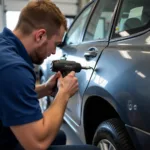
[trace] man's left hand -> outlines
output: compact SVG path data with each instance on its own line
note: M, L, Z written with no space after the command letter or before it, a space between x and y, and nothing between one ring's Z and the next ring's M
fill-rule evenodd
M49 78L49 80L45 83L45 87L48 94L48 95L52 95L51 94L53 91L54 86L55 87L57 83L57 79L61 76L61 73L59 72Z

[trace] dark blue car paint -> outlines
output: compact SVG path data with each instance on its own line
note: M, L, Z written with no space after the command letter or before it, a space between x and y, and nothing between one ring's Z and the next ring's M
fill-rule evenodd
M114 42L110 43L108 47L104 50L98 62L91 80L85 93L84 94L84 104L89 95L96 95L106 100L115 109L125 124L135 127L141 132L143 129L143 133L137 135L143 135L145 131L150 134L150 125L149 127L150 119L150 107L149 103L150 95L150 71L149 67L150 61L150 40L148 40L150 37L150 32L149 32L139 37L134 38L120 41L121 42ZM143 140L144 145L150 144L146 141L148 141L149 136L147 133L147 140ZM138 137L138 141L140 144L140 137ZM144 147L140 148L144 150ZM132 134L129 132L131 137Z
M128 133L130 133L130 138L131 136L132 141L134 144L136 148L136 150L148 150L150 146L150 142L149 141L150 137L150 133L144 131L137 128L126 125L126 130L127 128Z

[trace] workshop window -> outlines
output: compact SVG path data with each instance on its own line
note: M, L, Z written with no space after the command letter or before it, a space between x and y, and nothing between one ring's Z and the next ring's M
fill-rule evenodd
M122 5L122 6L118 20L115 30L114 38L117 37L123 37L128 36L132 34L137 33L146 29L150 27L150 11L149 7L150 5L150 1L148 0L125 0Z
M114 11L117 1L118 0L111 0L111 2L110 4L110 0L101 0L98 5L91 19L86 32L85 34L84 41L91 41L101 39L107 39L109 35L112 21L112 16L113 18Z

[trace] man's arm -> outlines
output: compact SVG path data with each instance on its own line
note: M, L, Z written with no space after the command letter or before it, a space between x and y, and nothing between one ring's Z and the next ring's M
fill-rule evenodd
M41 97L47 96L51 94L51 92L48 93L47 89L46 91L46 85L44 84L40 84L42 85L36 85L36 86L35 90L38 96L38 99L43 98Z
M59 129L63 119L63 117L65 110L69 97L70 97L77 91L78 87L77 78L74 77L75 72L71 72L69 75L64 78L59 79L60 82L58 94L57 94L55 99L54 101L48 110L44 112L43 117L44 118L40 120L35 122L23 125L15 126L11 126L11 129L23 147L28 150L43 150L48 148L48 147L53 141Z
M56 97L54 102L46 112L44 112L43 117L44 118L40 120L35 122L19 126L12 126L11 129L23 147L27 150L45 150L53 141L59 129L62 122L64 113L66 106L68 98L68 96L63 94L64 93L58 93L58 95Z
M45 96L50 96L52 93L54 85L56 85L56 82L60 75L60 73L57 73L51 77L46 83L40 85L36 85L35 91L38 95L38 99L39 99Z

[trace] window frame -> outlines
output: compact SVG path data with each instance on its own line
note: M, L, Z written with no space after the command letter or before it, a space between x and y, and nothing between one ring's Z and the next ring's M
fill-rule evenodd
M150 27L148 29L148 25L149 27L150 25L150 20L146 26L144 26L128 30L128 32L131 32L131 30L133 31L134 29L134 33L132 35L132 33L128 36L120 37L122 36L116 36L115 30L118 22L121 11L123 4L124 0L120 0L116 14L116 16L114 22L112 33L110 38L110 42L122 41L123 40L130 39L135 37L140 36L150 31Z
M99 39L87 41L83 41L85 36L85 32L86 32L90 22L93 16L93 14L91 15L86 26L85 31L83 36L82 41L83 44L97 42L108 42L110 39L111 35L114 22L117 10L119 3L120 0L116 0L119 2L117 2L115 7L114 10L111 21L110 26L110 28L108 32L108 38L106 39L107 38L103 39ZM99 5L99 4L101 0L98 0L97 3L97 4L94 9L93 12L96 10Z
M75 18L73 22L67 32L64 38L64 45L70 46L68 45L74 46L79 44L82 43L83 34L85 31L86 27L91 15L92 15L94 9L96 5L98 0L93 1L89 2L90 3L86 5L82 10ZM83 27L83 30L79 39L79 43L75 44L67 44L66 39L67 41L67 36L70 31L74 25L76 21L89 6L90 8L90 4L91 6L93 3L93 8L91 9L86 21Z

